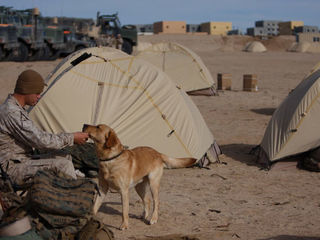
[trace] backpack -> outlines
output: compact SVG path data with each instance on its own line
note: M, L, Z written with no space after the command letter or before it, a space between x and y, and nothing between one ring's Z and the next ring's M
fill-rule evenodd
M52 171L48 170L39 170L34 177L32 186L28 192L28 199L27 206L38 234L44 238L42 239L73 239L79 230L85 226L92 215L92 210L97 192L97 185L91 180L86 178L78 179L70 179L63 175L58 175Z

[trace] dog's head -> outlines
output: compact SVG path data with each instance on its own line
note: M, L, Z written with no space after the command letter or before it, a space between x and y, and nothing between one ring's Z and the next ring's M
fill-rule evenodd
M115 133L113 129L108 126L104 124L100 124L95 126L94 125L90 125L84 124L83 127L82 131L89 134L89 136L94 142L98 147L106 148L109 149L121 144Z

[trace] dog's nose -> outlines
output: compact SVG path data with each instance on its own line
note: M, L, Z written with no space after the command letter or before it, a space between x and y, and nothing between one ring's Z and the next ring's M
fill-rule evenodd
M82 130L83 133L89 125L88 124L84 124Z

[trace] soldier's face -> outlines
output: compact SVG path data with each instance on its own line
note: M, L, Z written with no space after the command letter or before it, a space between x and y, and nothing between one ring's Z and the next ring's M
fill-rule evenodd
M40 94L27 94L29 95L25 95L25 103L30 106L35 106L39 100L40 98Z

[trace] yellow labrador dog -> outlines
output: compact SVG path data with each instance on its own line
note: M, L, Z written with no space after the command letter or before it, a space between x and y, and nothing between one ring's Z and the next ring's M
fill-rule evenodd
M115 190L121 194L122 204L122 223L120 227L121 230L128 228L129 208L129 188L134 186L136 191L143 201L144 207L144 211L143 218L147 219L149 212L151 201L146 191L149 184L153 198L153 213L151 217L150 224L154 224L158 221L159 193L160 181L164 167L173 168L179 168L191 166L197 161L193 158L172 158L160 153L149 147L138 147L127 151L121 143L114 130L107 126L102 124L95 126L85 124L82 131L88 133L90 138L94 141L99 161L99 187L102 191L103 195L107 193L108 189ZM97 212L103 199L99 199L95 207L95 213Z

